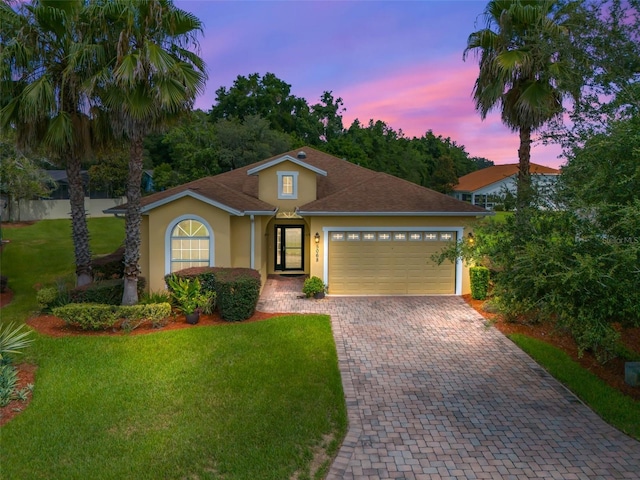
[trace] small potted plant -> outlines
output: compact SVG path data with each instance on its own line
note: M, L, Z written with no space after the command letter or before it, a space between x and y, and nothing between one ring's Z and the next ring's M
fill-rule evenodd
M324 298L326 290L326 286L319 277L315 276L305 279L302 290L306 297L309 298L313 296L314 298L319 299Z
M213 307L214 296L214 292L202 291L200 282L197 278L191 279L183 278L173 275L166 280L172 297L180 310L185 315L187 323L194 324L198 323L201 312L210 313Z

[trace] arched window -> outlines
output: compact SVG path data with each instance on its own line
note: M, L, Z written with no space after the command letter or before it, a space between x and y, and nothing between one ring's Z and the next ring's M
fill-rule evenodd
M184 269L194 267L210 266L211 244L211 239L209 230L205 224L198 220L191 218L179 220L173 228L170 235L170 273Z

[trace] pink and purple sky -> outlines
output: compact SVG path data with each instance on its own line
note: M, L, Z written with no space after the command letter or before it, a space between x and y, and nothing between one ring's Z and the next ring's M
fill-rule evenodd
M472 156L486 157L497 164L517 163L518 135L502 125L498 110L483 121L475 111L471 93L478 70L477 61L472 55L463 63L462 56L469 33L485 26L481 15L487 2L468 0L368 1L319 0L251 1L176 0L175 5L194 14L204 23L204 36L200 38L201 54L208 66L209 78L205 93L196 100L196 107L208 111L214 103L216 90L221 86L230 87L238 75L271 73L292 86L292 93L307 100L309 104L317 103L324 91L332 91L334 97L342 97L346 110L342 117L347 128L356 117L364 124L370 119L381 120L410 137L423 135L428 130L453 140ZM563 163L560 147L534 143L531 162L554 167Z

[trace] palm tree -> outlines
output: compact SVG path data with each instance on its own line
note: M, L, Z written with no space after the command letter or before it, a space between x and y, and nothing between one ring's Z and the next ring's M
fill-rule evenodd
M112 71L111 87L104 95L105 106L112 112L115 126L130 142L130 155L127 191L124 285L123 304L134 304L138 301L137 286L139 271L141 210L140 205L140 189L143 166L143 142L146 135L161 128L173 117L192 108L196 95L202 92L207 78L204 61L187 48L198 48L197 35L202 32L201 22L193 15L175 7L170 0L151 0L143 2L135 0L113 0L102 4L96 14L101 15L108 32L117 34L112 40L117 50Z
M472 92L476 109L484 120L490 111L497 108L501 109L503 123L514 131L519 132L520 144L518 151L519 167L517 194L518 211L530 204L531 181L530 174L531 136L534 131L563 112L562 101L567 89L562 80L568 76L568 66L559 46L571 35L567 23L567 6L562 8L559 0L490 0L484 12L487 27L469 35L463 59L472 51L479 57L479 74Z
M3 19L2 24L0 57L2 65L0 72L3 94L0 115L2 127L16 130L18 146L40 148L51 160L65 165L69 181L71 218L78 286L91 283L91 254L88 229L84 205L84 188L81 176L81 162L89 156L96 138L94 125L95 103L85 83L104 62L103 49L90 41L91 18L87 16L87 3L83 0L60 2L49 0L37 0L29 4L21 4L15 10L6 3L0 3L0 14Z

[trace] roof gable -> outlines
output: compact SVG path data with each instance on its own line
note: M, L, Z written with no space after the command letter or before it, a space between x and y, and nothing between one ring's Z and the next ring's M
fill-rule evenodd
M327 172L321 169L309 164L305 162L300 158L295 158L287 154L286 155L273 159L252 168L247 171L247 175L255 175L261 171L282 163L288 161L293 163L303 168L309 169L315 173L320 175L327 176ZM299 155L305 152L299 152L298 156ZM306 158L306 153L305 156L301 158Z

